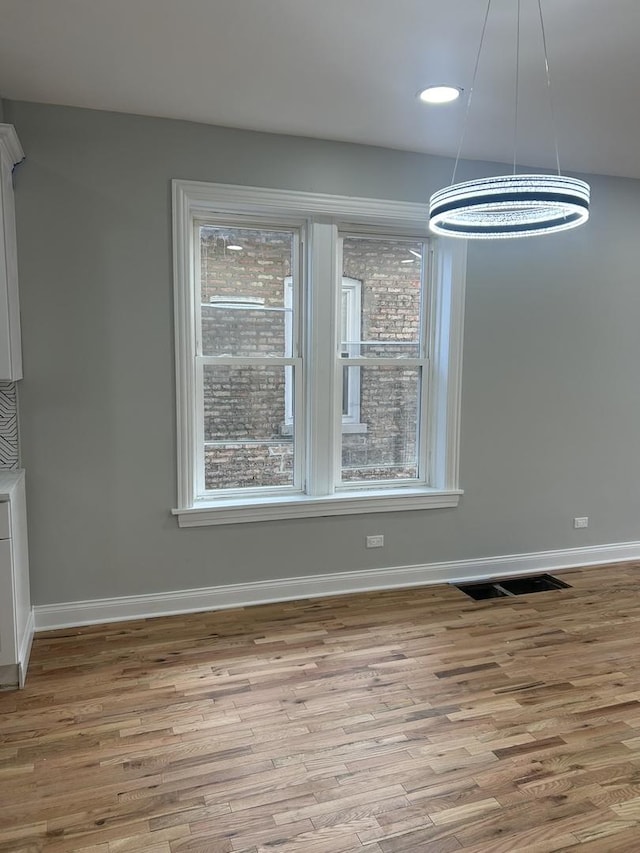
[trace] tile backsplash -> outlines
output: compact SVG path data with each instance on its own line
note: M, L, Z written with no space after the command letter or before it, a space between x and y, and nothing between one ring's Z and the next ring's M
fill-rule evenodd
M0 469L16 469L19 465L19 455L17 409L16 382L0 382Z

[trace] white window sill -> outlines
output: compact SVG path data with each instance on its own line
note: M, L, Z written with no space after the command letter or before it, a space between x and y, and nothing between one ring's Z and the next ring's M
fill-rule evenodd
M423 488L404 488L393 490L365 490L319 497L304 495L289 495L261 500L249 500L245 498L223 499L216 502L203 502L193 507L171 510L172 514L177 516L179 527L191 527L297 518L315 517L453 507L457 506L463 492L459 490L443 490Z

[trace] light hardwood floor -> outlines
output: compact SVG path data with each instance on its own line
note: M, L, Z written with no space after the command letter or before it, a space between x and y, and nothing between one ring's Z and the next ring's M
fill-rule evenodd
M95 853L343 853L447 853L453 851L506 853L578 850L582 853L640 851L640 563L562 573L573 589L477 603L448 586L332 598L38 634L25 691L0 694L0 850L18 853L81 851Z

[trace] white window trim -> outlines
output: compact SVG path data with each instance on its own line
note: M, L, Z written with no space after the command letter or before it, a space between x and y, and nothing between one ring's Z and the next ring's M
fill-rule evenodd
M197 388L194 361L198 333L194 305L194 219L204 216L265 217L314 218L321 224L324 216L357 227L425 237L428 207L423 204L173 180L174 299L176 367L178 507L172 510L181 527L293 518L457 506L463 492L459 487L459 451L462 351L466 257L466 241L430 238L432 258L431 323L435 323L430 380L431 387L429 468L431 486L352 490L327 495L324 481L331 474L319 467L314 473L317 494L217 497L210 501L197 500L195 465L198 427L195 421ZM308 443L312 449L312 459L325 460L335 448L334 436L337 426L328 415L322 428L309 428ZM335 297L315 290L310 295L311 309L327 315L335 325ZM318 238L310 250L321 252L336 241L335 227L318 228ZM320 365L312 357L307 367L310 382ZM311 354L323 342L310 340Z

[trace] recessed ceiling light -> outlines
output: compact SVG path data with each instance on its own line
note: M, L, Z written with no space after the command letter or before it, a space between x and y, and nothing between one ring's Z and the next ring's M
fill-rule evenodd
M243 247L239 245L233 244L227 245L226 249L233 251L242 251Z
M456 100L460 95L463 90L459 87L447 86L442 86L430 86L419 92L418 96L421 101L431 104L438 104L447 103Z
M412 257L411 259L407 259L401 260L401 264L407 264L414 263L415 261Z

